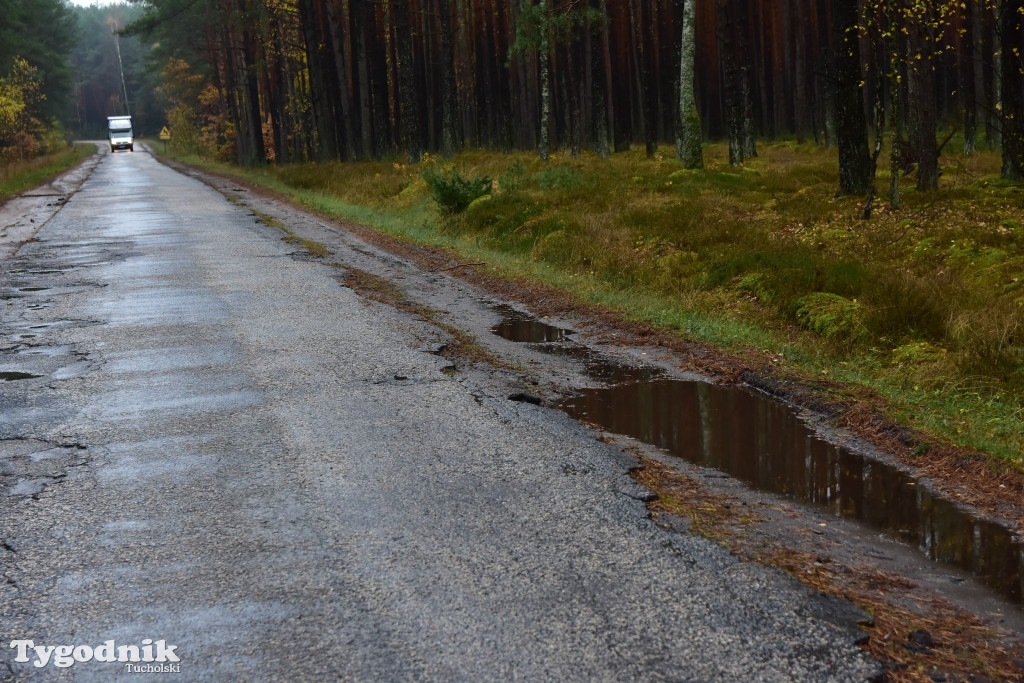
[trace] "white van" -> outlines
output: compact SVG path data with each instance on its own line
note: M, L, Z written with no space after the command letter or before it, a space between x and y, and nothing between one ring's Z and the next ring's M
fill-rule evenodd
M126 149L133 152L133 139L132 120L130 116L112 116L108 118L108 138L112 152L119 149Z

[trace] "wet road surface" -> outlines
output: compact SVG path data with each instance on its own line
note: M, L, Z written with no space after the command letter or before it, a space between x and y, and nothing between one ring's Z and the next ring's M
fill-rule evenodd
M30 242L3 263L0 381L0 535L2 636L0 678L105 680L126 674L124 663L89 661L63 668L18 661L10 642L27 638L42 646L144 645L144 638L174 646L185 680L508 680L863 680L877 669L856 646L858 609L812 593L780 572L735 561L724 549L703 539L668 533L648 521L643 491L626 475L632 461L557 411L517 402L450 369L437 351L447 334L414 317L366 301L339 283L337 268L306 260L243 207L142 153L107 155L82 187Z

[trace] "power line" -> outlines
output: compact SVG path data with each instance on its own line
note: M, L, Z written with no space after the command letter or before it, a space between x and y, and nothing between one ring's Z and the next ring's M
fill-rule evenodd
M111 28L115 39L115 44L118 60L121 80L124 97L124 108L126 115L130 116L131 115L125 81L123 65L119 44L119 35L115 25Z

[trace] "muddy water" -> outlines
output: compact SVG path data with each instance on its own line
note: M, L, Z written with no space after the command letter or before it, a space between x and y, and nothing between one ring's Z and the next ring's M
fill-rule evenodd
M12 371L8 372L0 372L0 380L5 381L15 381L40 377L40 375L31 374L29 373Z
M502 315L502 321L490 330L491 332L510 341L535 343L558 342L565 340L572 332L568 330L547 324L528 315L506 306L498 306L494 308Z
M918 547L932 559L961 567L1010 600L1021 603L1024 548L1005 527L978 519L945 500L933 495L906 473L818 437L789 406L751 391L733 387L721 387L701 382L657 379L582 391L581 395L562 402L560 407L574 417L663 448L694 463L723 471L760 489L782 494L802 502L824 506L838 515L855 518Z
M627 365L610 362L586 347L576 345L532 344L529 347L545 353L569 357L580 363L588 376L597 381L612 384L652 379L663 373L657 368Z
M514 342L527 343L530 348L548 354L569 357L581 364L588 376L597 381L613 384L651 379L662 374L659 369L648 367L638 367L610 362L585 346L573 343L569 336L574 333L570 330L551 325L504 305L493 307L502 317L501 322L490 329L491 333Z

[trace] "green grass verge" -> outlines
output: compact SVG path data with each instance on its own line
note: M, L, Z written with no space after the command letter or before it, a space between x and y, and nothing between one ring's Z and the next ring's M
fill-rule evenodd
M937 193L917 193L911 177L903 180L903 208L895 211L880 199L873 220L860 221L862 198L837 197L837 155L789 141L761 145L759 156L737 169L728 167L723 145L706 145L706 171L684 171L666 148L650 160L640 152L542 162L529 154L464 153L440 174L422 172L439 164L434 159L412 168L394 161L293 165L248 171L185 157L182 161L242 176L325 214L386 232L409 241L450 248L503 274L524 276L571 292L584 301L610 306L631 317L740 354L749 349L771 352L805 374L869 388L888 400L890 417L955 444L989 453L997 465L1024 468L1024 229L1019 210L1024 188L998 179L999 157L992 153L943 157L942 189ZM471 201L461 212L439 211L429 179L452 178L454 171L479 193L473 179L494 178L490 195ZM882 169L876 186L888 188L888 174Z
M64 152L44 156L21 162L0 166L0 201L33 187L47 179L73 167L96 152L96 145L88 143L76 143L73 147Z

